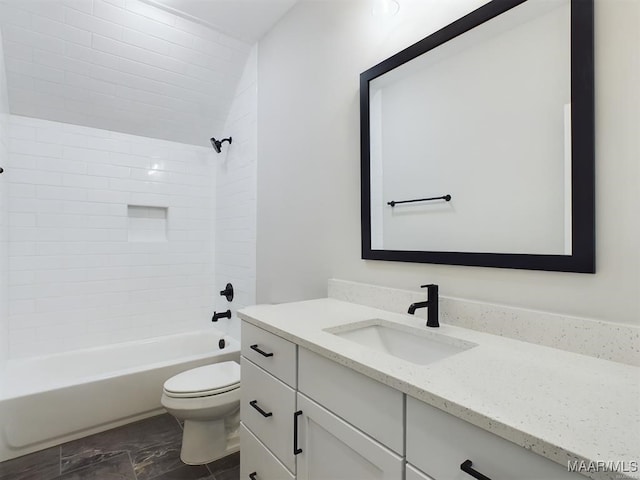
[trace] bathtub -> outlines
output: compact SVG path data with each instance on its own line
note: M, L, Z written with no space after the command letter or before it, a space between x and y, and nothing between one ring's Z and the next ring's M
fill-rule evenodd
M230 360L239 361L239 342L211 327L205 330L27 359L14 359L6 362L0 374L0 462L9 459L128 423L163 412L160 401L164 381L179 372L199 366ZM226 342L224 348L218 348L221 338Z

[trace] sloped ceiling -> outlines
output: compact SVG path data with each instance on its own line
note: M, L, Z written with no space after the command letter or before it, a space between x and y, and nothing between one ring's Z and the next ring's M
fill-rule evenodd
M233 37L172 9L158 8L153 1L125 0L0 0L0 27L3 38L11 113L199 145L207 145L211 136L223 136L222 128L239 79L251 48L251 39L263 33L257 30L271 27L265 24ZM189 0L182 5L173 2L172 8L188 7ZM212 8L217 0L208 4Z
M148 3L175 10L186 14L207 24L217 30L251 44L257 42L298 0L142 0Z

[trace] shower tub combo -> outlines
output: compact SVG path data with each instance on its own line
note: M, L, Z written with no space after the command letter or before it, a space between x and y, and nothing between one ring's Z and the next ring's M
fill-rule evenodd
M164 412L160 402L163 384L170 377L180 372L203 365L232 360L239 362L239 342L215 329L204 330L34 358L8 360L0 374L0 462L9 459Z

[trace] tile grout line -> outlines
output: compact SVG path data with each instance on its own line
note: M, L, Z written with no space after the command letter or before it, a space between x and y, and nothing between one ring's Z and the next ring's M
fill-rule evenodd
M137 474L136 473L134 464L132 459L131 456L130 450L127 449L126 451L132 470L134 478L134 480L138 480Z

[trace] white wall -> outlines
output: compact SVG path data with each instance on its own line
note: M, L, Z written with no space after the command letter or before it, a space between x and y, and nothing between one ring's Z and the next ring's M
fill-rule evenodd
M217 286L214 282L212 225L215 205L215 170L213 149L11 115L10 167L4 175L9 182L10 356L17 357L55 352L208 327L213 310ZM129 241L128 205L167 207L166 241L142 242Z
M7 178L6 174L0 174L0 363L8 356L8 247L8 214L7 207L8 197ZM7 92L7 85L4 60L2 36L0 31L0 167L6 168L8 164L9 130L9 106Z
M410 289L432 282L440 284L442 295L446 295L626 323L640 324L640 256L637 214L640 210L639 183L640 140L637 134L640 121L640 96L637 86L640 81L640 2L596 0L596 53L597 271L595 275L371 261L360 260L359 106L358 101L359 73L485 2L480 1L402 0L400 13L391 19L375 18L370 15L370 2L356 0L348 2L301 2L260 42L258 118L258 199L257 302L276 302L326 296L326 279L333 277Z
M224 130L216 133L216 138L232 137L232 144L224 143L222 153L215 154L214 161L217 165L216 180L215 266L215 285L219 292L229 281L234 287L235 296L231 304L223 297L217 297L216 307L219 312L230 308L233 314L232 320L220 320L218 326L236 338L240 337L240 325L235 313L238 309L255 303L256 261L256 176L257 154L257 61L258 53L256 45L249 56L243 74L238 84Z

